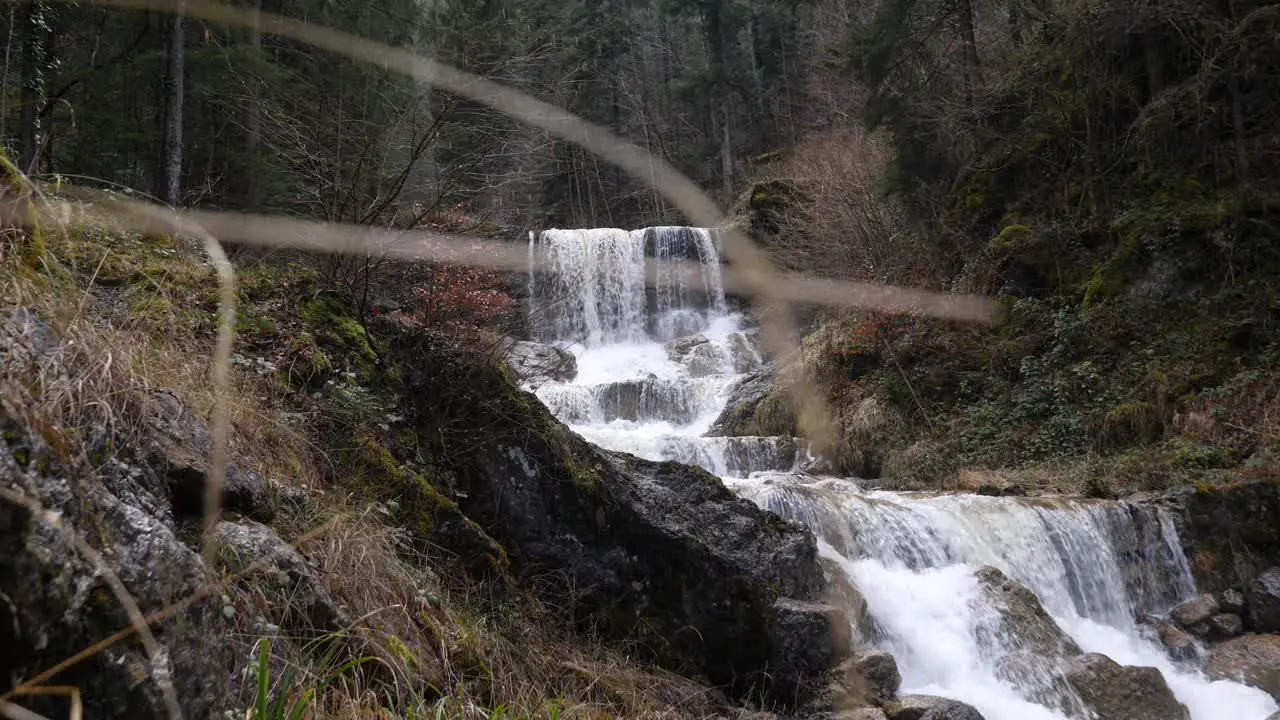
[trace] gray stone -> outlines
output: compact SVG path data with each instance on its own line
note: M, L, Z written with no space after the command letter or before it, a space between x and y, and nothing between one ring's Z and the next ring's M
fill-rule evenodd
M1248 609L1249 626L1252 631L1263 633L1271 633L1280 632L1280 567L1273 567L1256 577L1246 585L1245 596Z
M1198 635L1202 633L1211 617L1219 612L1218 600L1211 594L1201 594L1174 607L1171 613L1172 619L1180 626Z
M1051 659L1080 654L1080 648L1055 622L1030 590L1009 578L996 568L984 567L977 572L976 576L984 593L990 598L999 615L998 627L994 628L996 637L989 640L1004 650L1018 650Z
M1205 672L1210 679L1236 681L1264 690L1280 701L1280 635L1246 635L1218 644L1211 648Z
M483 437L470 435L450 446L449 460L460 510L506 548L516 576L557 578L558 587L574 587L576 612L605 635L652 647L657 662L670 668L695 669L736 696L798 706L825 686L828 667L814 668L847 638L848 623L816 622L827 610L794 611L797 606L779 600L819 603L826 591L813 534L735 495L717 477L694 467L602 451L557 422L532 395L514 390L503 373L487 369L445 343L417 334L391 340L388 351L407 367L403 415L417 427L483 428ZM776 633L781 624L802 628L813 649L802 649ZM439 382L450 373L466 372L467 383ZM441 419L441 407L453 414Z
M1063 666L1063 678L1096 720L1190 720L1189 710L1177 701L1164 678L1156 668L1121 666L1104 655L1089 653L1066 659Z
M895 696L901 684L901 677L894 657L888 652L874 648L858 651L851 659L852 667L865 681L871 700L877 703L886 702Z
M724 352L703 335L694 335L673 340L664 346L669 359L684 366L689 375L696 378L725 373L732 363Z
M729 345L734 373L744 374L754 371L764 364L763 357L758 348L759 338L759 331L736 332L729 335Z
M1209 631L1208 636L1212 639L1219 640L1228 639L1240 635L1243 631L1243 622L1239 615L1228 613L1214 615L1208 622Z
M576 377L578 370L575 356L567 351L559 348L534 342L508 339L505 343L504 352L508 364L519 380L536 386L549 381L570 382Z
M775 621L772 626L773 646L772 665L789 676L776 678L789 687L798 687L812 678L819 677L848 656L851 645L849 622L843 611L830 605L785 599L774 602Z
M1191 660L1199 656L1198 645L1192 636L1180 628L1174 623L1162 620L1156 620L1153 624L1157 632L1159 641L1166 649L1171 659L1178 660Z
M239 523L221 521L210 530L209 538L232 573L252 568L245 580L272 602L280 624L297 635L315 637L344 629L352 623L346 613L335 603L325 586L314 576L302 555L267 526L251 521Z
M763 400L773 392L777 379L776 367L771 364L760 368L747 375L736 383L732 390L724 408L706 435L714 437L721 436L764 435L794 434L791 429L779 427L760 427L760 419L756 417L758 408Z
M1233 588L1229 588L1218 594L1219 605L1222 612L1239 615L1243 617L1245 615L1246 603L1244 595L1241 590Z
M143 416L148 431L139 450L140 461L160 476L167 487L175 515L191 517L203 514L206 483L211 466L212 441L207 426L172 392L158 391L148 395L143 404ZM221 507L267 523L275 516L271 488L259 473L241 467L234 462L228 463L221 489Z
M933 696L919 695L911 695L902 697L885 705L884 710L888 720L984 720L983 716L971 706L955 700Z

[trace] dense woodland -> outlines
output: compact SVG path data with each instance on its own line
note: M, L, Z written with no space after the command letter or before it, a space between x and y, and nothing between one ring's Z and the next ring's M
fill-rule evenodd
M1158 473L1270 465L1276 441L1273 423L1277 253L1274 205L1280 194L1280 6L1256 0L697 0L512 0L355 3L263 0L252 8L345 29L434 57L522 89L603 125L668 161L705 187L787 267L813 273L999 296L1009 312L1000 328L952 328L900 318L836 317L808 348L822 356L812 363L843 414L844 469L864 475L950 476L961 466L1006 467L1070 457L1108 457L1177 440ZM8 3L0 132L12 157L35 177L142 192L176 205L257 210L378 226L449 226L519 238L524 230L552 226L636 226L682 222L657 193L579 149L447 92L284 39L167 14L37 1ZM784 402L776 402L755 430L791 430Z

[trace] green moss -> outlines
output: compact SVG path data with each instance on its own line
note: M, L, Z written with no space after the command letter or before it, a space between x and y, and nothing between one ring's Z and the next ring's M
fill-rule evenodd
M1020 224L1008 225L997 235L990 241L990 246L995 249L1004 250L1012 250L1024 243L1032 236L1032 231L1030 227Z
M317 338L332 349L333 360L338 360L360 376L360 380L367 380L373 375L379 356L374 347L374 343L361 323L353 317L345 303L337 297L330 295L321 295L303 302L300 308L299 316Z
M592 494L597 493L603 481L601 476L598 472L579 463L571 455L566 458L565 467L574 485L581 491Z

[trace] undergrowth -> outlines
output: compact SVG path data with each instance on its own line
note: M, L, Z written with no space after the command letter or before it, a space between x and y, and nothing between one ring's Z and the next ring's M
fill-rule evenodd
M449 480L439 460L396 412L395 389L405 370L390 363L382 341L340 289L326 287L319 261L306 255L246 253L232 259L239 275L239 309L231 394L216 398L208 378L217 312L217 280L196 246L183 239L141 236L88 220L46 227L38 235L10 228L4 235L0 268L4 322L16 312L29 313L63 349L44 376L24 378L23 396L40 397L28 416L60 448L89 455L93 471L126 457L142 435L138 405L151 390L170 390L202 418L221 400L232 421L232 456L268 479L282 509L273 525L285 540L297 539L315 574L354 620L337 638L295 637L281 628L289 600L254 586L252 578L226 576L223 602L244 651L237 668L246 717L280 719L323 717L515 718L708 716L723 702L704 686L636 662L573 627L573 598L568 590L557 607L501 579L506 556L447 499ZM482 578L462 558L433 545L430 530L445 522L477 533L477 547L493 555Z

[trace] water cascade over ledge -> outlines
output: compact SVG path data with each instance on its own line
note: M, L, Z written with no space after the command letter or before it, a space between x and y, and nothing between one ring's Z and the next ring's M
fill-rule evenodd
M1265 692L1226 681L1210 682L1196 669L1172 662L1155 640L1141 632L1136 617L1163 613L1195 593L1194 582L1173 523L1163 512L1118 502L894 493L863 490L857 480L815 477L795 472L806 453L802 442L785 437L703 438L724 406L734 383L763 363L747 318L730 311L720 280L720 262L715 232L696 228L662 227L639 230L550 230L531 236L531 251L540 250L550 270L531 277L530 323L535 339L574 353L579 369L573 381L543 383L534 391L553 413L583 437L607 449L702 466L759 505L812 529L830 572L857 589L867 612L851 612L857 636L893 653L903 676L903 692L939 695L970 703L989 720L1065 720L1086 714L1073 698L1045 692L1046 680L1033 672L1009 672L1024 640L996 630L999 609L983 591L979 569L992 566L1031 590L1056 623L1082 651L1105 654L1120 664L1157 668L1194 720L1265 720L1277 707ZM676 261L697 262L703 270L696 277L669 271ZM656 284L646 287L646 261L656 264Z

